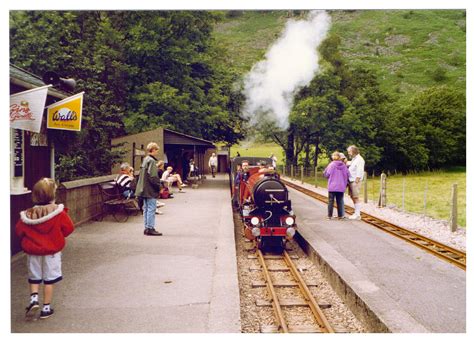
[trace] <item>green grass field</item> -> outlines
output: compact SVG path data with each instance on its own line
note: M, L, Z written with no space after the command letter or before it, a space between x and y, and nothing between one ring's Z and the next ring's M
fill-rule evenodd
M230 151L231 153L231 157L235 157L238 151L242 157L269 157L273 153L277 158L277 166L283 164L284 157L282 148L276 144L272 143L258 144L250 144L241 143L240 145L236 145L232 146Z
M450 218L451 200L452 184L456 183L458 187L458 225L466 227L466 172L465 168L459 168L450 170L418 173L405 176L399 175L392 175L387 178L387 205L395 204L398 208L403 208L403 187L405 187L404 192L404 209L409 212L424 213L429 216L440 219L447 220ZM378 194L380 187L380 177L373 178L369 176L367 187L369 200L378 200ZM426 193L426 212L425 209L425 191Z
M451 192L453 183L458 183L458 225L466 227L466 168L460 167L448 170L410 174L406 176L399 175L390 175L387 179L387 205L395 205L402 210L403 206L402 204L403 190L403 181L405 181L404 209L409 212L420 213L438 219L448 220L450 216ZM231 157L236 156L237 150L243 156L257 156L268 157L272 152L278 159L277 163L280 172L283 165L283 151L281 147L272 143L259 144L255 143L253 144L247 144L235 145L231 147ZM377 202L380 188L380 176L376 176L373 180L370 174L367 184L368 200ZM318 172L318 187L327 188L327 180L322 176L322 172ZM315 185L314 170L312 170L311 176L304 179L305 182ZM424 205L425 187L427 187L426 213ZM327 164L327 160L321 162L320 168ZM295 174L297 179L300 179L300 173L298 168L298 174Z

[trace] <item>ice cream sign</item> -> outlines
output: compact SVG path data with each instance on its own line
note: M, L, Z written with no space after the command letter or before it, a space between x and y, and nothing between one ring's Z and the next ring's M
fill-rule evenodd
M82 105L84 92L80 93L55 103L47 107L47 128L52 129L70 130L77 131L81 131Z

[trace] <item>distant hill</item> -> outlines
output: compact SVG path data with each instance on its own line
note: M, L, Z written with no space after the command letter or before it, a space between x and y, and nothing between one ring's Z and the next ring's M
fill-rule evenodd
M431 86L444 84L457 87L465 91L466 77L466 14L464 10L366 10L362 11L330 11L332 22L331 32L339 35L342 40L341 51L350 65L363 65L374 70L377 74L384 90L405 100L415 93ZM249 71L254 63L262 59L267 49L278 37L290 15L297 19L301 14L295 11L234 11L228 12L224 21L216 25L214 36L218 44L229 49L228 65L242 75Z

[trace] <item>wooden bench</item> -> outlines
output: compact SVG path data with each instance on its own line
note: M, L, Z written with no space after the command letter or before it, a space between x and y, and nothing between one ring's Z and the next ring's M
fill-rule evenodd
M112 214L112 215L117 222L123 222L127 221L130 215L137 215L140 211L137 200L134 198L124 198L120 191L118 185L114 182L107 182L98 184L101 197L102 205L101 219L108 214Z

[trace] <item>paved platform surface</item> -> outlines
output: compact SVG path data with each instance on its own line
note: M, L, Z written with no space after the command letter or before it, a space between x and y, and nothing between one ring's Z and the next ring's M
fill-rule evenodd
M12 262L11 293L11 332L30 332L169 332L173 333L228 332L240 333L240 305L235 250L233 216L230 201L228 176L218 175L215 179L209 178L197 189L186 188L186 193L176 193L174 199L162 200L167 205L161 209L166 213L156 217L157 227L164 235L159 237L143 236L143 216L131 217L126 223L116 223L111 216L100 222L93 222L82 225L68 238L68 243L63 255L63 281L56 286L53 302L55 315L48 319L29 322L24 322L24 309L29 298L26 263L26 257L16 256Z
M290 195L297 218L299 232L307 242L340 278L340 282L350 287L356 295L380 320L392 332L466 332L466 272L428 253L361 221L350 221L325 220L327 213L327 205L290 188Z

